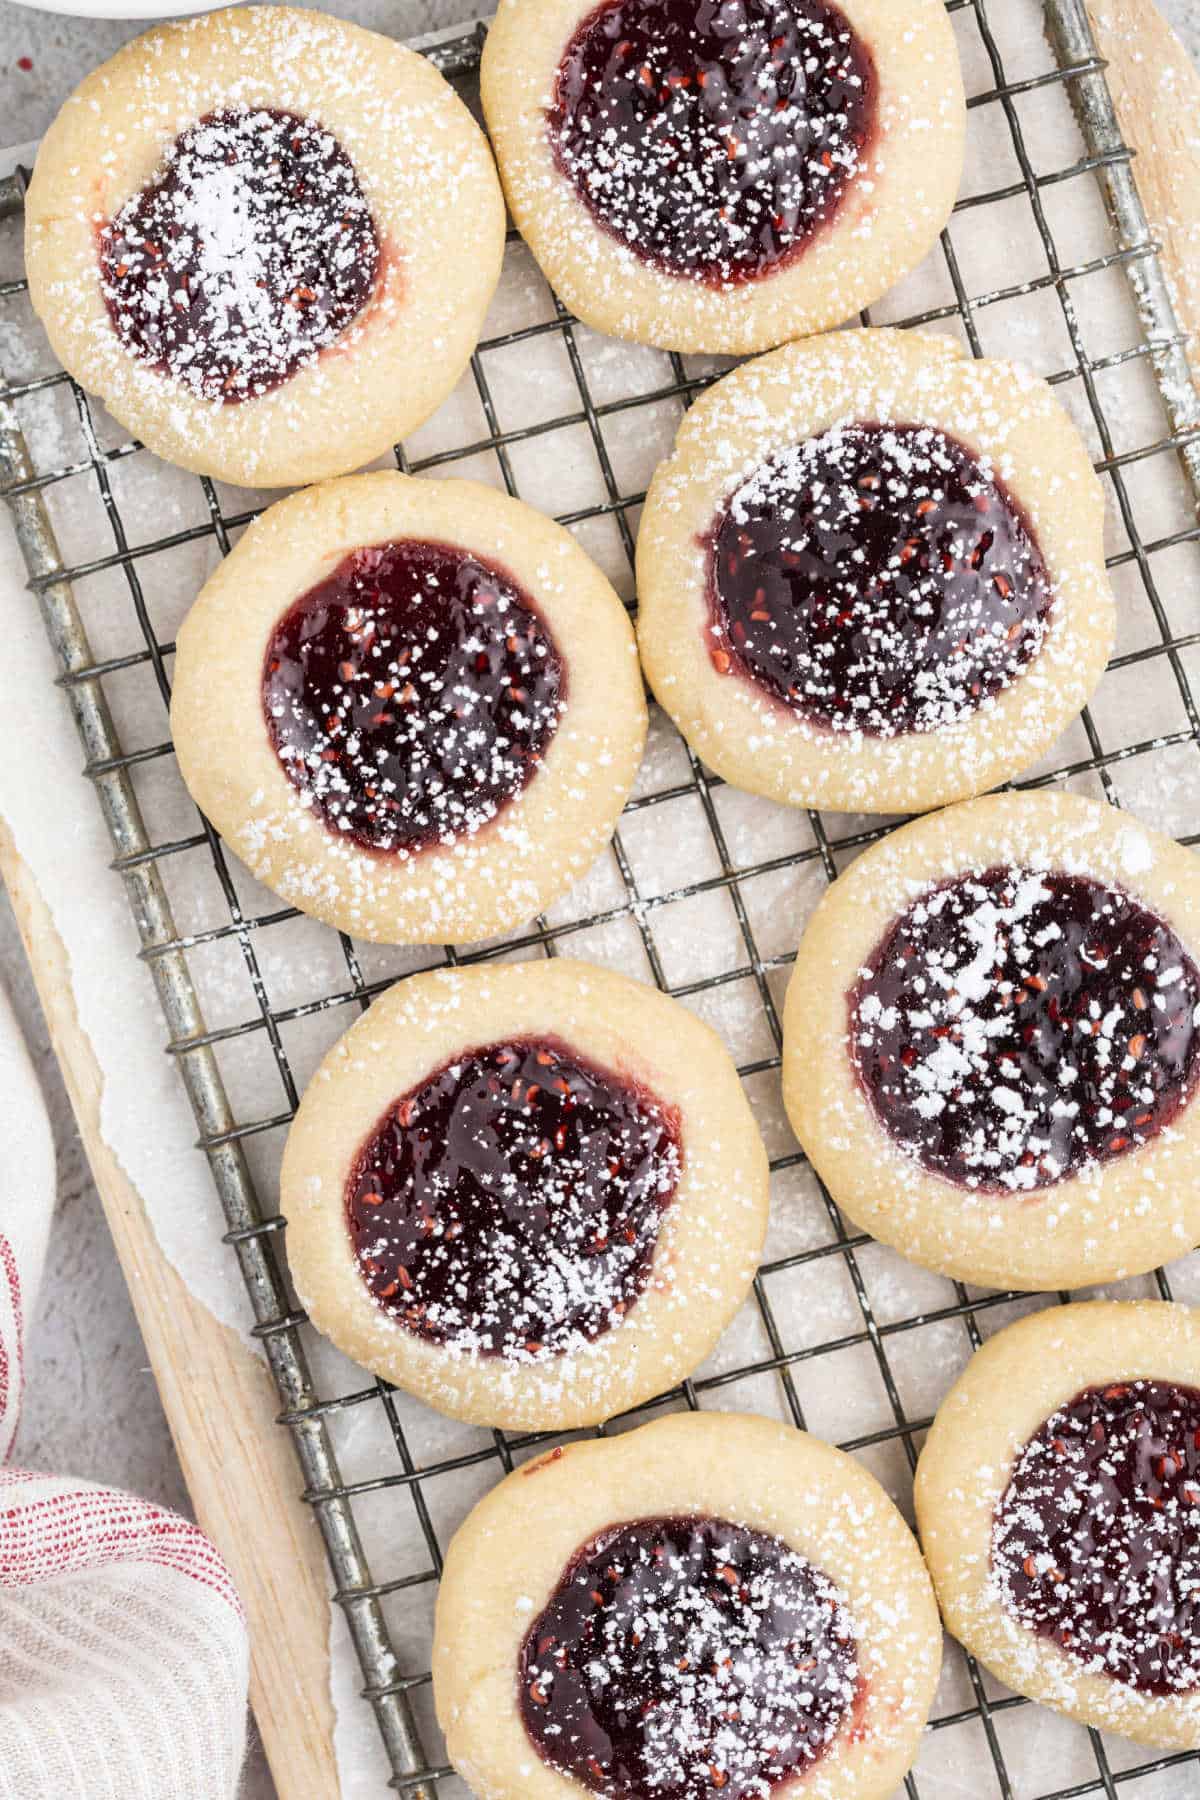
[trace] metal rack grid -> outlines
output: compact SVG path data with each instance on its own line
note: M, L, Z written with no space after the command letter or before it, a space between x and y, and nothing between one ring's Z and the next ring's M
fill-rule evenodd
M252 512L224 515L214 483L202 481L208 522L145 544L130 542L112 477L115 464L140 450L135 442L104 448L87 396L60 371L0 389L0 475L87 757L85 769L100 802L169 1029L169 1044L185 1083L250 1300L315 1513L393 1773L391 1787L423 1800L434 1800L453 1771L430 1762L415 1725L412 1698L431 1679L425 1667L397 1676L384 1600L437 1579L443 1555L423 1489L437 1478L482 1462L503 1473L540 1438L493 1432L487 1448L420 1466L411 1451L392 1392L379 1380L347 1393L321 1393L314 1380L281 1256L283 1218L260 1202L247 1158L247 1140L285 1126L299 1097L284 1037L289 1023L321 1008L364 1007L388 981L366 979L354 943L340 937L346 980L316 1002L273 1009L261 964L262 935L296 914L289 908L247 913L220 841L205 819L187 835L155 843L146 829L132 775L139 766L173 754L169 740L124 753L111 712L105 682L132 668L145 668L167 703L171 646L156 635L140 564L150 554L207 535L223 553ZM1082 383L1128 544L1109 566L1136 565L1159 638L1115 659L1112 669L1164 659L1178 688L1186 727L1107 751L1090 713L1082 718L1089 754L1040 776L1031 786L1094 771L1111 801L1116 762L1200 741L1200 720L1185 661L1200 632L1173 633L1152 562L1160 552L1200 540L1195 523L1151 539L1140 528L1128 472L1146 459L1177 454L1200 500L1200 409L1175 318L1081 0L1046 0L1057 68L1009 81L985 0L948 0L948 11L971 15L993 84L969 103L1002 108L1020 181L962 200L958 210L1025 197L1047 260L1044 274L972 297L964 284L950 231L941 240L954 301L895 323L924 326L957 317L974 354L982 354L977 315L985 307L1046 289L1060 303L1073 361L1050 380ZM662 894L642 895L619 831L614 848L625 896L606 911L553 926L543 918L498 948L554 955L563 936L621 918L634 922L655 982L680 998L743 979L754 983L774 1051L740 1067L745 1079L778 1069L781 1025L768 978L790 958L762 956L740 884L809 861L832 881L838 856L882 836L884 824L840 834L811 812L812 847L745 865L732 856L714 796L721 784L690 755L687 779L630 802L630 813L690 794L701 810L721 872ZM689 1382L651 1405L700 1404L703 1395L751 1375L777 1375L789 1416L805 1423L794 1374L802 1363L855 1346L869 1348L887 1396L892 1422L843 1445L852 1451L898 1442L911 1471L928 1417L908 1417L888 1351L900 1335L934 1322L960 1320L973 1348L981 1342L979 1316L1014 1299L1010 1293L973 1296L959 1283L951 1305L880 1322L859 1262L869 1238L848 1231L830 1197L822 1192L831 1240L762 1265L753 1287L769 1356ZM517 493L513 446L569 424L585 427L604 477L605 502L561 516L567 525L610 516L632 565L634 533L629 519L643 494L621 492L605 436L606 421L632 407L690 398L709 378L671 357L672 381L628 398L596 402L570 316L557 304L552 319L482 342L471 366L489 436L415 460L396 449L398 467L417 473L477 452L493 451L507 489ZM560 336L578 392L578 407L548 421L505 432L487 379L485 354L544 334ZM717 890L730 896L744 955L735 969L684 984L669 983L652 934L657 907ZM826 1259L842 1260L861 1319L852 1331L815 1345L787 1349L768 1290L772 1276ZM373 1581L356 1523L356 1501L379 1489L410 1490L428 1553L428 1570L392 1581ZM1142 343L1098 360L1088 356L1070 284L1111 265L1127 276L1145 332ZM1044 202L1048 187L1093 173L1103 187L1116 241L1109 255L1085 262L1061 261ZM1152 441L1119 451L1096 378L1122 362L1144 358L1153 366L1168 429ZM1088 153L1069 167L1037 174L1024 140L1018 97L1060 83L1071 94ZM236 943L257 1004L255 1017L208 1031L187 959L198 946L224 940ZM45 505L46 490L80 473L95 479L111 533L112 547L64 567ZM132 653L96 660L71 585L108 568L122 570L142 645ZM266 1034L287 1104L272 1116L239 1119L222 1079L218 1047L255 1031ZM59 385L69 392L86 451L86 460L46 470L35 466L20 431L15 402ZM167 860L197 849L209 853L228 917L186 939L176 930L163 873ZM368 1481L343 1482L330 1433L334 1415L371 1404L383 1409L397 1462ZM1015 1796L997 1722L1028 1701L990 1694L978 1669L968 1663L971 1704L934 1720L933 1732L978 1720L1003 1800ZM1187 1764L1200 1771L1200 1754L1155 1755L1115 1768L1098 1733L1089 1734L1096 1773L1038 1798L1128 1794L1143 1778ZM449 77L470 77L477 63L483 27L430 52ZM21 173L0 184L0 217L20 211L25 183ZM804 1162L793 1150L772 1160L776 1172ZM489 947L445 958L450 962L497 954ZM912 1800L922 1792L915 1773L904 1784ZM1169 1298L1168 1278L1159 1270L1156 1290ZM23 288L0 283L0 299Z

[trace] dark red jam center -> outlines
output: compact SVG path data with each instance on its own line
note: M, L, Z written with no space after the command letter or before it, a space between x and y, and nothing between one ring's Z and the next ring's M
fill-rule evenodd
M870 54L836 6L817 0L610 0L583 19L562 56L547 122L556 163L600 226L640 257L676 274L720 284L759 276L791 258L834 213L862 164L875 119L875 80Z
M1025 1626L1064 1647L1091 1672L1102 1672L1148 1695L1171 1696L1200 1688L1200 1391L1170 1383L1141 1380L1088 1389L1047 1419L1023 1450L997 1510L992 1537L992 1568L1004 1604Z
M268 644L263 675L264 713L272 742L287 776L329 827L368 849L407 852L478 831L524 788L546 749L565 706L567 675L550 631L529 597L502 570L459 548L414 539L355 550L282 616Z
M609 1800L759 1800L785 1779L803 1773L825 1752L855 1702L859 1678L853 1626L832 1582L779 1539L712 1517L648 1518L615 1527L581 1549L568 1565L545 1610L531 1627L521 1652L520 1703L527 1734L547 1763Z
M1137 1148L1169 1126L1190 1098L1196 1083L1200 973L1169 926L1121 890L1081 876L998 867L937 886L919 898L890 926L849 997L851 1051L860 1080L887 1134L927 1169L972 1188L1003 1193L1049 1184Z
M242 108L213 112L177 137L152 181L131 197L99 234L101 287L117 333L130 353L207 399L235 403L270 391L309 363L350 325L370 297L380 257L379 240L354 167L334 136L315 122L275 110Z
M935 730L964 718L1007 686L1029 664L1041 643L1053 593L1031 529L1001 482L960 443L929 426L863 423L835 428L787 449L763 462L727 502L710 535L710 656L719 672L735 672L760 686L798 715L823 727L880 736Z
M681 1165L678 1119L649 1092L591 1063L553 1038L488 1044L445 1066L390 1107L364 1146L348 1181L347 1199L350 1234L363 1279L377 1302L402 1325L436 1344L519 1360L560 1355L616 1326L649 1280L662 1219L674 1196Z

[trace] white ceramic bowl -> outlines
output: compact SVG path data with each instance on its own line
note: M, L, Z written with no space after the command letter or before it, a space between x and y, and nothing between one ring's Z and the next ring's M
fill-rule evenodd
M229 4L229 0L52 0L13 0L14 4L36 10L74 16L116 20L133 19L157 19L182 16L211 10Z

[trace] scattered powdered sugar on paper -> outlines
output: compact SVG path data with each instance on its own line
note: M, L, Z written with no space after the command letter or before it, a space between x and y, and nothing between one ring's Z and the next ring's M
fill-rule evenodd
M138 940L121 880L107 869L113 851L94 794L79 773L82 754L66 709L53 686L58 669L36 605L24 585L26 577L7 517L0 524L0 615L4 622L9 727L21 753L0 758L0 812L64 942L77 1016L102 1072L100 1122L103 1135L145 1204L160 1247L192 1291L218 1320L240 1332L248 1347L257 1348L247 1334L254 1319L230 1252L221 1240L225 1225L205 1157L193 1146L197 1129L172 1059L162 1054L166 1028L148 969L137 961Z
M52 678L39 620L15 570L0 592L10 630L9 741L0 774L0 803L42 885L69 950L107 1080L105 1130L146 1198L156 1231L171 1244L171 1211L189 1227L177 1265L190 1286L218 1314L244 1306L233 1256L218 1243L221 1226L175 1068L160 1052L165 1031L148 979L133 970L133 935L93 796L79 776L80 751ZM903 1453L889 1435L896 1421L869 1345L796 1361L792 1381L810 1426L831 1438L876 1435L858 1455L907 1507L910 1481ZM715 890L641 914L672 982L738 970L747 956L727 894ZM856 1333L862 1318L839 1257L825 1257L770 1277L771 1302L786 1345L827 1341ZM1095 1760L1084 1733L1036 1708L997 1715L1010 1775L1038 1793L1054 1783L1095 1781ZM306 919L257 934L272 1004L300 1007L346 984L335 938ZM377 1733L338 1608L332 1631L339 1767L346 1800L378 1794L387 1778ZM720 873L701 853L704 823L693 800L680 798L626 816L639 887L670 891L683 858ZM375 1579L410 1576L428 1562L410 1485L355 1501ZM703 1404L787 1414L757 1309L746 1306L702 1376L757 1359L766 1371L703 1392ZM868 1245L856 1259L876 1314L903 1320L956 1305L954 1286ZM929 1800L976 1800L988 1752L975 1722L927 1734L916 1779ZM818 868L811 880L767 873L740 885L758 943L788 954L823 884ZM1045 375L1064 366L1059 331L1029 299L976 310L976 325L990 355L1018 353ZM345 1478L364 1481L399 1467L384 1411L375 1399L330 1416ZM827 1215L808 1169L785 1166L775 1175L773 1238L785 1251L820 1249L830 1236ZM447 1456L485 1457L491 1435L454 1422L400 1393L396 1410L418 1468ZM110 464L123 499L144 495L143 543L155 535L164 512L178 530L203 522L205 507L177 517L180 476L143 455ZM255 1013L236 947L194 953L209 1018L233 1025ZM888 1355L910 1418L929 1410L915 1376L945 1391L932 1325L888 1336ZM422 1490L442 1546L500 1470L486 1459ZM549 317L546 291L515 244L490 328L518 329ZM718 787L711 798L722 820L747 819L738 862L753 863L763 832L803 831L803 816ZM432 1583L385 1597L403 1669L426 1669ZM647 974L640 938L627 917L563 937L563 948ZM566 433L553 430L513 449L513 466L554 503L568 462ZM879 316L894 318L954 301L939 251L889 298ZM350 1019L344 1006L290 1022L287 1037L300 1082ZM998 233L991 206L957 215L953 243L970 292ZM646 375L647 352L599 339L594 353L615 391L646 392L670 378ZM162 736L161 700L150 685L115 690L127 744L153 743ZM687 779L687 757L660 714L641 792L656 795ZM175 900L180 917L200 929L219 918L195 859L175 859ZM94 638L116 653L138 644L106 640L128 608L127 596L93 582L79 588ZM283 1101L248 1057L226 1071L241 1118L277 1112ZM626 890L611 857L589 871L587 893L564 896L554 920L571 926L599 895L616 909ZM1162 755L1113 763L1116 790L1152 819ZM773 1071L746 1080L774 1154L793 1153ZM321 1393L342 1396L372 1386L364 1376L308 1333ZM165 638L183 609L164 556L139 563L154 574L150 600ZM752 982L726 984L730 1038L761 1031L762 1007ZM42 469L58 464L61 426L48 408L21 412ZM974 1704L960 1656L951 1649L935 1714L953 1714ZM417 965L421 954L358 946L370 979L387 979ZM72 542L78 561L112 548L98 503ZM1108 677L1095 715L1107 750L1129 741L1108 724L1103 701L1122 681L1141 686L1152 665ZM280 1133L249 1141L263 1195L273 1194ZM1196 780L1184 745L1172 765L1175 830L1186 830L1186 796ZM1126 625L1153 638L1157 628L1136 582L1122 599ZM1097 315L1123 312L1119 270L1086 284L1098 293ZM271 913L278 903L234 864L239 895L249 911ZM532 399L517 378L500 428L520 429ZM1068 165L1077 151L1062 94L1055 167ZM1013 28L1036 42L1041 9L1012 0ZM1125 874L1134 883L1147 840L1130 823ZM1101 375L1105 404L1122 409L1126 371ZM579 478L592 483L580 506L609 502L598 465ZM415 1692L432 1761L441 1749L424 1696ZM168 814L174 831L194 830L196 816L181 800ZM866 822L825 814L835 841ZM1186 563L1172 605L1187 604L1195 586ZM1148 1759L1132 1746L1118 1745L1122 1768ZM444 1781L446 1800L467 1800L464 1783ZM1165 459L1155 458L1146 471L1165 489ZM222 490L227 515L251 501ZM443 185L446 174L432 158L423 178ZM1168 558L1154 557L1160 584L1168 581ZM1178 1769L1180 1800L1195 1773ZM577 333L589 372L594 348ZM1068 761L1061 744L1044 768ZM712 372L689 358L688 376ZM981 1310L985 1333L1000 1315ZM975 129L995 107L972 112ZM498 484L496 468L471 470ZM119 1087L123 1063L136 1073ZM974 88L991 84L980 66ZM142 984L144 1005L128 999Z

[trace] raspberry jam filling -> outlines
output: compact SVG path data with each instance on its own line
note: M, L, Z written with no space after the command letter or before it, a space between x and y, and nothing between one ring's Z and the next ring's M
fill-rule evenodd
M1044 637L1053 592L1031 529L1003 484L961 444L930 426L863 423L837 427L764 460L726 502L709 535L709 654L717 671L746 678L800 717L820 727L881 737L936 730L965 718L1008 686L1030 664Z
M268 733L286 775L328 827L369 850L409 853L480 830L526 787L553 736L566 703L567 673L552 636L530 597L502 570L455 546L406 539L354 551L281 617L266 648L262 700Z
M599 1067L552 1038L508 1041L473 1050L442 1068L390 1107L359 1154L347 1187L348 1222L356 1260L371 1295L390 1316L424 1339L459 1350L522 1360L554 1357L594 1340L616 1325L647 1285L664 1215L674 1196L682 1163L677 1115L645 1089Z
M162 374L175 377L200 398L231 403L268 393L310 363L352 323L371 295L380 258L379 238L354 167L334 136L312 120L271 109L236 108L209 114L177 137L152 180L131 197L99 234L100 285L115 328L127 351Z
M1089 1672L1104 1673L1144 1694L1167 1698L1200 1688L1200 1391L1152 1379L1089 1388L1046 1420L1022 1451L994 1519L991 1570L1005 1609L1031 1630L1067 1649Z
M1124 891L1083 876L1007 867L956 878L923 894L890 926L849 996L850 1048L859 1080L888 1136L927 1170L973 1189L1003 1194L1048 1185L1136 1149L1171 1125L1194 1092L1197 1070L1200 973L1171 928Z
M583 19L560 60L548 120L549 141L557 165L599 226L641 258L670 273L719 285L761 277L794 257L835 213L862 166L876 121L876 86L871 55L837 8L820 0L609 0Z
M713 1517L647 1518L612 1528L577 1552L523 1643L519 1675L520 1710L529 1738L547 1763L607 1800L760 1800L779 1783L807 1771L830 1745L856 1701L860 1679L853 1626L834 1583L779 1539Z

